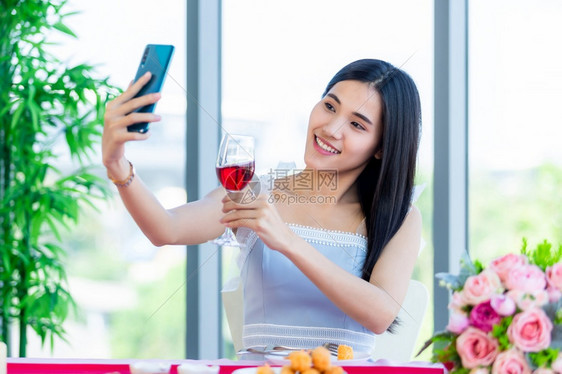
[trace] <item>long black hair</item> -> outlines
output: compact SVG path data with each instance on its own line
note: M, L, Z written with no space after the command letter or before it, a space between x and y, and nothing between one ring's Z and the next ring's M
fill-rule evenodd
M336 83L346 80L353 80L369 83L378 93L382 101L382 139L375 153L382 151L382 156L380 160L373 156L358 178L357 183L361 207L366 220L368 242L367 256L363 265L362 278L369 281L373 267L381 255L383 249L401 226L409 210L413 188L421 126L421 108L419 96L416 86L411 77L403 71L384 61L373 59L363 59L351 63L342 68L332 79L327 86L323 96L325 96Z

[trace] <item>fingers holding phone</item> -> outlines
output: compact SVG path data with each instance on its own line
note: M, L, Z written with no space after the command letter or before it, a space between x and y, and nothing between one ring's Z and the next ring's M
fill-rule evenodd
M170 45L147 45L145 49L134 80L122 94L107 104L104 119L104 127L102 141L102 147L103 161L105 165L121 161L124 155L124 142L138 140L146 140L149 136L148 131L149 123L160 121L160 116L153 113L157 102L161 97L161 89L170 63L174 48Z
M142 113L153 113L151 112L141 111L142 108L151 105L155 105L157 101L162 97L160 92L149 93L141 96L138 95L138 91L142 89L145 79L141 79L131 86L119 97L116 99L123 99L118 103L119 107L118 111L119 114L126 115L133 112ZM145 74L150 78L150 73Z
M119 114L127 114L131 112L146 113L153 113L161 91L170 65L174 50L174 46L170 45L148 44L145 48L133 82L123 94L114 100L112 104L116 106L122 106ZM127 125L127 132L147 133L149 127L150 119L155 117L149 116L132 116L137 121Z
M127 102L134 98L139 96L139 93L144 86L150 81L152 77L152 73L150 71L146 71L144 74L137 79L130 82L126 90L120 95L110 102L113 105L121 105L126 102Z
M124 144L128 141L146 140L150 135L149 133L129 132L128 126L138 123L147 123L160 121L160 116L153 113L141 113L134 110L143 106L156 103L160 98L160 93L152 93L139 97L135 97L137 93L148 80L150 76L149 72L147 76L140 79L119 96L107 104L104 119L104 126L102 138L102 155L104 164L107 165L115 161L119 161L124 156Z
M174 46L170 45L164 45L150 44L146 46L137 71L135 82L143 81L143 83L140 87L134 84L130 87L135 98L141 98L147 94L159 93L164 83L174 50ZM135 132L144 133L148 131L149 126L149 122L138 122L128 126L127 129L130 132ZM156 103L149 102L141 107L135 107L134 111L141 113L150 113L154 112ZM147 72L151 73L147 79Z

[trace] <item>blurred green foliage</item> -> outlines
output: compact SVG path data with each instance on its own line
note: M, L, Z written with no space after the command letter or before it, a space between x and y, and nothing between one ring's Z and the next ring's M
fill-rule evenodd
M60 235L78 222L83 206L93 205L93 200L107 197L107 182L92 173L91 157L96 144L100 143L104 106L112 88L105 79L93 78L93 67L85 64L70 66L49 52L48 36L58 32L75 38L74 33L64 24L65 18L71 14L64 11L65 0L2 0L0 16L0 311L0 340L10 343L10 330L17 325L19 334L19 356L26 356L28 326L40 337L42 344L48 339L53 347L55 337L64 338L65 332L63 324L73 306L73 300L67 289L65 268L63 261L66 252ZM70 160L74 170L67 172L61 170L61 155ZM12 346L8 344L9 356Z
M113 358L141 358L180 359L185 357L185 315L186 311L185 302L185 282L186 272L185 263L180 263L176 267L170 268L164 277L155 281L137 284L136 289L138 297L138 305L132 305L130 309L116 312L110 316L112 327L111 340L112 354Z
M470 250L472 259L480 259L485 265L494 258L507 253L519 253L523 237L527 238L529 246L533 248L546 239L556 247L562 243L562 195L560 191L562 187L562 167L552 164L544 164L539 167L532 169L508 172L497 172L493 173L475 172L470 175Z

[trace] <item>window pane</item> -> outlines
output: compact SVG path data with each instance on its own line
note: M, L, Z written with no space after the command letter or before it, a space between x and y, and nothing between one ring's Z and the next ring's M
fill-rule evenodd
M389 1L347 1L331 0L299 1L295 0L279 1L223 0L223 102L222 107L223 127L230 132L251 133L257 137L256 158L256 173L266 174L281 162L295 163L298 169L304 166L303 156L309 112L320 98L327 83L338 70L348 63L361 58L376 58L386 60L410 73L417 84L421 97L424 124L417 183L429 183L418 203L424 218L424 238L427 243L416 268L414 278L422 280L431 291L433 279L432 273L431 214L432 145L433 91L433 2L412 0ZM428 338L432 330L432 311L428 310L427 320L419 340ZM236 273L232 254L226 252L224 260L226 274ZM224 331L228 338L228 328L225 324ZM225 282L230 277L224 274Z
M474 256L485 261L509 252L518 252L525 236L532 247L546 239L557 245L562 242L562 199L558 191L562 182L562 155L559 107L562 100L562 51L557 47L562 41L562 3L555 1L530 2L521 0L483 1L470 1L470 38L469 114L470 142L470 248Z
M111 186L115 197L109 202L98 202L99 213L87 208L78 226L65 236L63 244L68 250L67 270L71 292L78 305L79 315L65 323L68 342L56 341L53 357L109 358L181 358L185 356L185 291L185 246L155 248L144 236L127 213L115 188ZM150 43L173 44L177 48L163 89L163 97L155 110L162 115L162 121L151 126L152 135L147 141L127 144L126 156L134 163L138 174L165 206L174 206L186 201L184 186L185 154L185 3L180 0L162 2L155 6L153 2L126 0L117 2L106 0L91 2L71 0L65 8L68 12L76 10L81 14L67 17L68 26L78 35L78 39L60 38L60 45L52 49L62 60L69 59L73 65L84 62L97 65L98 76L110 76L110 82L125 90L134 76L145 45ZM40 350L40 342L36 339L30 341L28 355L32 357L51 356L48 344ZM101 165L101 150L97 149L93 162L101 166L97 170L100 176L105 178L105 170ZM71 164L67 163L60 168L70 168ZM30 340L36 334L30 333Z

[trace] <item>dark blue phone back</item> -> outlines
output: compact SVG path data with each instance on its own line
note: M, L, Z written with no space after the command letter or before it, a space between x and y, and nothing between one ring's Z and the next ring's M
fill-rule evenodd
M143 96L147 94L161 91L168 69L174 50L174 46L169 45L150 44L146 46L134 80L135 82L149 70L152 75L150 81L143 87L135 97ZM128 126L128 132L134 131L143 133L148 131L148 123L138 123ZM134 111L136 112L153 112L156 104L149 104Z

